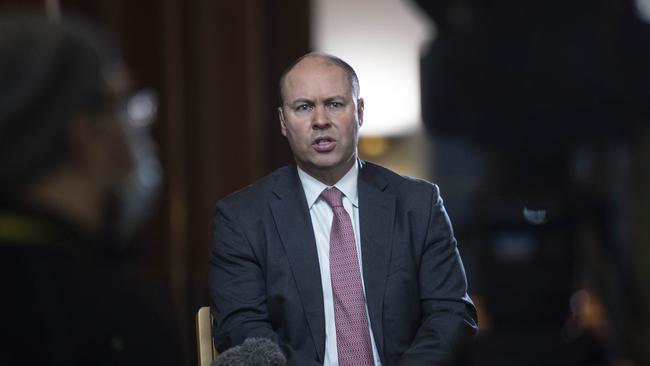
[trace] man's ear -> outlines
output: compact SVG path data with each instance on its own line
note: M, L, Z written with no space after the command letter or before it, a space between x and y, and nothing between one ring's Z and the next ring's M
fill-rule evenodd
M281 131L282 135L286 137L287 133L286 125L283 111L282 107L278 107L278 115L280 122Z
M363 98L359 98L357 102L357 110L359 125L360 127L363 123L364 111L364 100Z
M84 169L97 163L95 160L101 149L105 149L107 145L106 140L101 138L101 134L96 125L94 125L89 116L85 114L80 114L69 123L68 138L68 143L71 159L76 165Z
M68 136L68 142L72 161L81 169L88 173L98 177L106 175L123 174L131 170L132 159L123 129L116 123L105 125L99 124L89 115L83 114L71 121Z

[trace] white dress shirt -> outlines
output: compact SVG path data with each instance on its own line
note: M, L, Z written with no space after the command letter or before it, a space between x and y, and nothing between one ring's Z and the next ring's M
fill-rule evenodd
M330 205L319 197L323 190L330 187L319 181L299 168L298 173L306 198L310 214L315 237L320 269L324 303L326 341L325 348L324 366L338 366L338 358L334 309L329 259L330 233L333 217L333 212ZM359 222L359 212L357 182L359 169L358 162L333 186L343 192L343 206L351 218L355 235L356 249L359 262L359 268L363 268L362 264ZM369 329L375 366L381 366L372 330ZM361 273L361 280L363 286L363 273ZM364 286L364 298L365 296L365 284ZM366 303L366 315L368 313ZM369 327L371 321L368 319Z

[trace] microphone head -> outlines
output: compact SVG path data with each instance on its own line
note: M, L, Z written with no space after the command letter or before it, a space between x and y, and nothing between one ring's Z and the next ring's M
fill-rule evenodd
M287 366L287 360L277 344L269 339L263 338L247 338L242 345L233 347L218 356L212 366Z

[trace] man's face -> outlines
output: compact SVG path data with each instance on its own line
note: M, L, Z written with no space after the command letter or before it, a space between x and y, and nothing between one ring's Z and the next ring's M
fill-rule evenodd
M105 217L111 229L115 231L116 240L128 239L144 218L150 213L151 205L157 197L161 176L160 166L155 151L155 145L149 134L148 128L155 112L155 101L151 95L144 92L140 92L127 98L130 82L125 71L115 74L107 80L109 105L108 119L105 125L110 148L104 150L105 163L100 166L108 174L107 184L108 204L113 205L108 212L113 216Z
M304 59L286 75L284 83L283 104L279 109L282 134L286 137L299 167L325 184L335 184L355 163L357 154L358 132L363 120L363 99L355 100L352 87L344 70L322 57L315 56Z
M130 78L126 70L120 68L111 73L105 80L106 84L105 95L106 100L103 114L100 118L104 119L103 123L98 126L102 127L102 138L96 140L104 142L104 144L97 142L95 145L106 148L96 151L97 158L102 160L97 165L99 170L105 174L104 182L110 190L132 172L134 165L132 153L128 141L127 132L123 123L119 122L120 117L119 112L120 105L127 95L130 88Z

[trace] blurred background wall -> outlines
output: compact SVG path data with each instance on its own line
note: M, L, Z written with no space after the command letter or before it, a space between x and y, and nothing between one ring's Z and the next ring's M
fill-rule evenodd
M278 100L277 81L286 64L312 49L331 52L350 62L359 74L367 112L360 145L361 156L406 174L432 180L440 185L458 237L470 281L470 292L479 304L482 342L474 350L484 358L486 348L507 353L516 345L532 355L548 344L572 347L594 359L571 364L613 364L625 359L648 365L650 252L650 143L649 118L650 54L650 4L647 0L499 1L461 0L421 1L391 0L244 0L240 1L202 0L1 0L1 8L80 13L115 33L134 78L136 88L149 87L157 91L161 105L154 133L164 170L164 190L155 212L131 248L131 264L165 287L177 310L189 354L194 354L194 315L198 307L209 304L207 274L213 205L218 199L249 184L292 159L288 146L279 132L275 108ZM480 363L470 357L464 364L490 364L487 357Z

